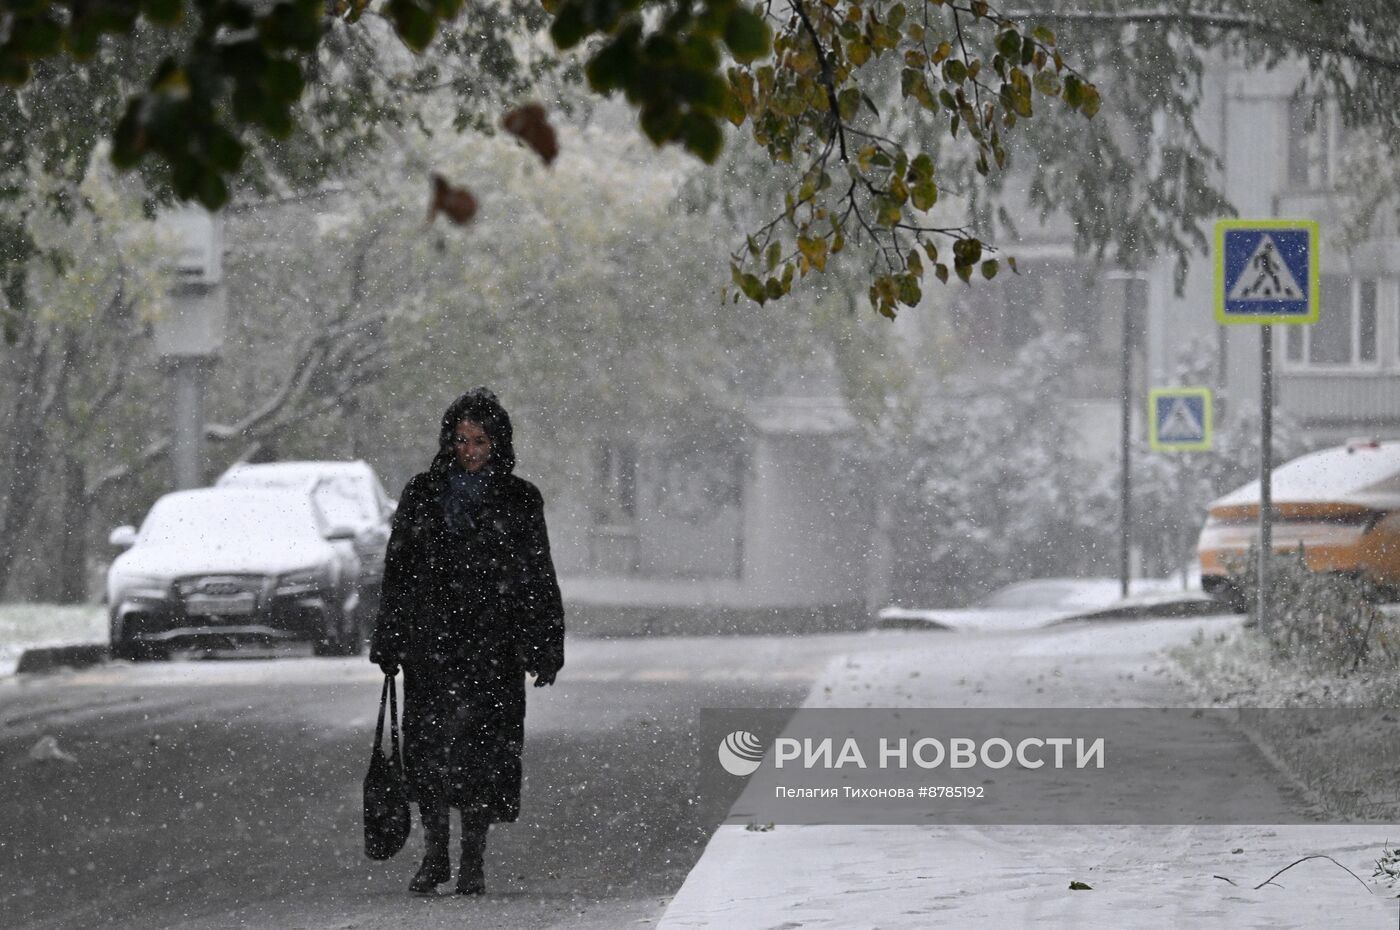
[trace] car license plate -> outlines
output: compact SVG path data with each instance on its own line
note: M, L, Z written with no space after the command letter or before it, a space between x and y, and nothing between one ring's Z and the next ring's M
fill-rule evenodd
M255 607L255 598L252 592L234 595L191 595L186 598L185 605L187 613L199 615L244 615L252 613Z

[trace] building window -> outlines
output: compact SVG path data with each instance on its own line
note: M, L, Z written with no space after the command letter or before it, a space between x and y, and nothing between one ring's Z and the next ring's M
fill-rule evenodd
M1288 117L1287 179L1290 186L1298 188L1326 188L1330 182L1335 139L1333 114L1310 95L1299 92L1289 101Z
M607 575L634 575L639 568L638 525L638 449L634 442L624 439L601 441L596 452L595 465L596 494L592 525L588 537L588 561L592 570Z
M595 513L595 523L602 525L632 524L637 517L637 447L631 440L619 440L603 443L597 455L597 487L600 492Z
M1375 278L1355 279L1340 275L1322 275L1320 281L1318 321L1314 324L1285 326L1284 358L1291 366L1360 367L1374 367L1378 360L1378 286Z

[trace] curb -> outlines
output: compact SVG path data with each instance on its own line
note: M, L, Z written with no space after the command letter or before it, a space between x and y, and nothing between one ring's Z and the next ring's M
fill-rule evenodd
M910 617L877 617L866 629L875 630L904 630L954 632L954 627L935 620Z
M105 662L110 658L110 647L106 644L86 644L66 646L26 649L21 654L15 669L16 674L49 672L59 668L81 668Z
M1128 605L1119 605L1064 617L1050 622L1046 626L1052 626L1084 621L1136 619L1165 619L1233 615L1232 611L1217 601L1207 598L1189 598L1175 601Z

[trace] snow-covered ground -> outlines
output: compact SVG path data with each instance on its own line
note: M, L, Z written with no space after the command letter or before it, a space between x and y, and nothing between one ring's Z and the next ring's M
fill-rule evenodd
M107 642L108 635L105 609L98 605L61 606L48 604L17 604L0 604L0 676L13 674L20 656L26 649Z
M1377 857L1400 830L1392 826L1034 826L776 826L771 831L721 826L658 925L663 928L859 928L1180 927L1243 928L1394 927L1397 907L1393 889L1370 881ZM1238 626L1239 617L1068 626L1023 633L970 633L954 636L890 632L887 645L835 660L810 693L806 707L1102 707L1189 706L1190 694L1162 659L1163 650L1199 635L1210 638ZM1258 771L1239 773L1270 791L1280 778L1260 757ZM1328 854L1356 875L1323 858L1304 862L1264 885L1273 874L1303 856ZM1071 890L1070 882L1084 882L1089 890Z
M1022 581L1000 589L968 608L885 607L877 614L880 625L888 627L948 629L965 631L1024 630L1038 628L1063 619L1109 608L1133 606L1171 598L1201 596L1199 574L1193 574L1183 583L1180 575L1158 579L1132 579L1126 599L1122 595L1121 582L1115 578L1045 578Z

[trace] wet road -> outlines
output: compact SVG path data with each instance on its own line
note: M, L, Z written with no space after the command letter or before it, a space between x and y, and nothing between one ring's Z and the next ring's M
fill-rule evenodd
M796 707L831 656L859 647L862 633L794 638L733 638L570 641L569 663L554 689L530 689L522 818L491 831L485 899L415 898L404 890L422 852L418 825L404 853L384 864L363 857L358 796L371 742L380 676L364 659L221 659L138 666L119 662L83 671L0 680L0 923L11 930L66 928L298 928L423 927L617 928L654 922L699 855L730 799L698 797L691 733L702 707ZM28 752L46 734L77 761L33 761Z

